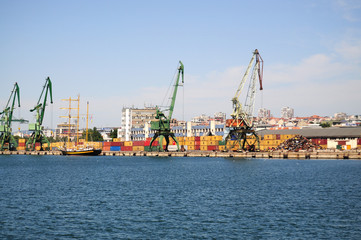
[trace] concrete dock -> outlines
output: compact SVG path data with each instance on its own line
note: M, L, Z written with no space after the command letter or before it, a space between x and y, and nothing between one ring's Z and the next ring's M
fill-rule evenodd
M343 151L321 151L305 152L287 152L283 151L265 152L230 152L208 151L199 151L177 152L155 152L133 151L103 151L99 156L137 156L160 157L206 157L235 158L252 158L275 159L356 159L361 160L361 150ZM62 155L61 151L0 151L0 155Z

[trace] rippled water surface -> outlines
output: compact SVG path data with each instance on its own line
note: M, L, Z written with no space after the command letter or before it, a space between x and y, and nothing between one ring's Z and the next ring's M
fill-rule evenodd
M201 158L111 157L21 156L0 156L0 239L7 239L361 239L361 161L343 160L284 160Z

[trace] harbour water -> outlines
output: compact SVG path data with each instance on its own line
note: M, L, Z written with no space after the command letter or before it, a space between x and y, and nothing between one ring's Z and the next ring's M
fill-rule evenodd
M298 160L174 157L120 157L103 156L93 157L6 155L0 155L0 239L361 239L361 160Z

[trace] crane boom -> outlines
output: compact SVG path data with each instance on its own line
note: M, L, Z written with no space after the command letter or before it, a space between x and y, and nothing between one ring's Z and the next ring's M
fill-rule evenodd
M29 125L29 130L33 132L27 142L27 145L32 145L29 147L33 150L35 148L35 144L37 143L44 144L42 143L47 143L48 145L47 149L51 148L49 147L50 143L47 138L43 133L42 129L42 125L45 113L46 105L48 94L49 92L50 98L50 102L53 103L52 94L52 83L49 77L47 77L38 101L37 100L37 105L32 109L29 111L32 112L36 111L36 123L30 124ZM41 103L42 98L43 98L43 102Z
M259 147L259 140L257 135L253 129L253 115L255 99L257 77L258 77L260 86L260 90L263 90L262 82L263 80L263 60L260 55L256 48L252 56L245 73L237 90L235 95L232 99L232 103L233 111L231 115L232 119L226 119L226 128L224 138L227 141L231 139L236 139L240 147L245 151L245 145L248 139L247 140L248 135L254 135ZM240 104L239 98L243 90L245 84L250 76L250 81L244 105ZM252 73L250 74L252 66L253 65Z
M173 114L175 103L177 92L179 84L179 79L181 74L182 76L182 83L184 83L184 66L180 60L179 62L180 66L178 67L178 71L175 86L174 84L174 89L172 97L172 100L169 108L169 112L168 119L171 120Z
M11 124L13 120L13 112L15 108L15 103L17 99L18 105L19 108L20 106L20 89L17 83L18 82L16 82L8 100L6 106L2 112L0 112L0 118L4 125L0 125L0 131L1 135L0 137L1 145L0 149L2 150L6 148L10 150L14 150L17 146L17 144L14 138L11 133L12 132L11 125ZM8 146L5 145L8 143Z
M170 137L175 141L177 145L177 149L179 150L179 144L176 138L175 137L174 133L171 132L170 124L172 117L174 109L176 98L178 87L180 86L179 82L180 78L181 75L182 77L182 83L184 83L184 67L183 62L179 61L178 73L177 74L176 81L175 83L170 105L166 110L170 110L167 117L157 106L156 114L155 118L158 120L154 121L151 121L151 129L155 132L153 137L150 143L150 152L152 149L152 145L155 140L159 137L159 144L162 148L159 150L163 151L163 139L164 137L166 141L166 145L165 149L167 152L169 143L169 137Z

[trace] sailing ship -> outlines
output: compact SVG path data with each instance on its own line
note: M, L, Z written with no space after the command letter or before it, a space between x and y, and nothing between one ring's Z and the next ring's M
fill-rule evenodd
M64 147L61 151L63 155L82 156L94 156L99 155L102 151L101 149L97 149L92 146L88 146L88 118L89 106L89 102L87 102L87 110L86 131L86 137L84 145L82 146L78 144L79 116L79 95L77 100L75 100L70 98L65 100L69 101L69 120L68 141L68 146L70 146L69 141L70 143L70 115L71 105L71 101L78 101L78 106L77 110L78 110L76 133L76 138L77 140L75 146L72 148L68 147Z

